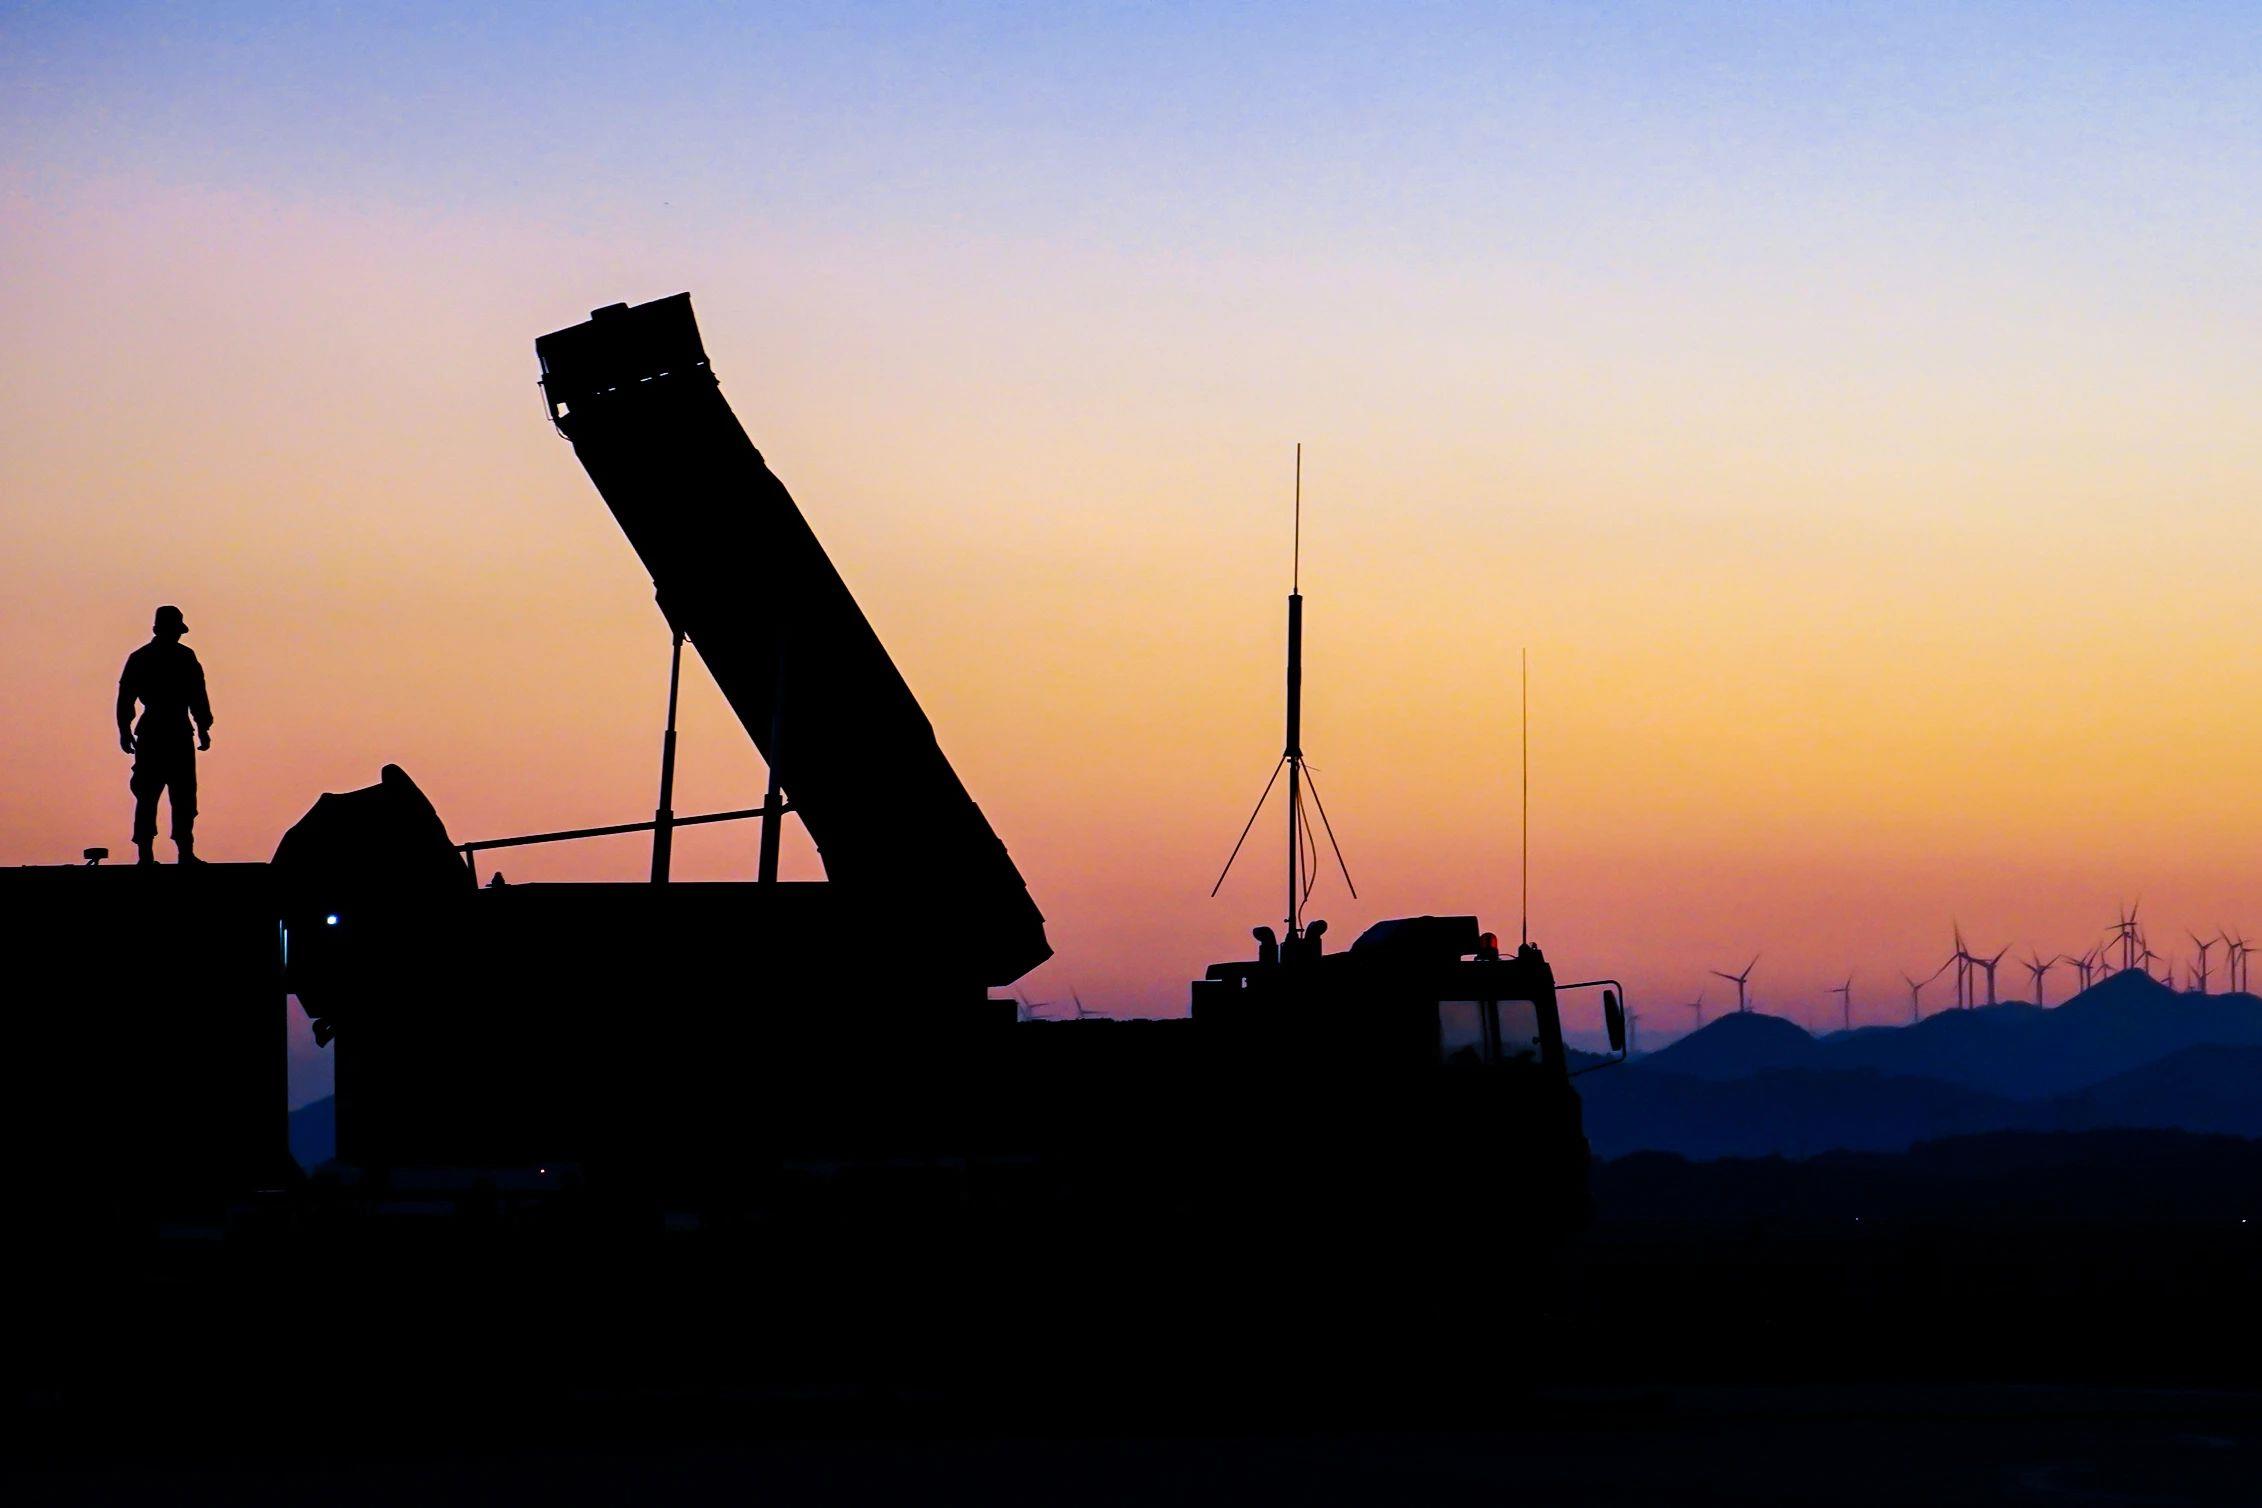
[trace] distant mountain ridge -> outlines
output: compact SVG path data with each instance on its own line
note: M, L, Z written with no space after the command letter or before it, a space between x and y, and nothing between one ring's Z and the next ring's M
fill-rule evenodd
M2048 1102L2055 1118L2042 1129L2086 1129L2112 1127L2148 1127L2262 1138L2262 1047L2205 1045L2186 1048L2161 1060Z
M1868 1027L1815 1037L1793 1022L1755 1012L1725 1015L1639 1061L1646 1067L1700 1078L1731 1079L1782 1068L1857 1069L1933 1079L2011 1098L2030 1099L2065 1093L2199 1045L2262 1046L2262 999L2250 994L2200 996L2171 990L2138 970L2119 972L2053 1009L2020 1002L1936 1013L1908 1026Z
M1816 1038L1791 1022L1750 1012L1727 1016L1622 1069L1582 1078L1588 1135L1599 1156L1660 1149L1692 1157L1807 1156L1835 1150L1895 1152L1922 1141L1996 1131L2142 1127L2262 1136L2262 1000L2251 994L2201 996L2173 991L2139 971L2124 970L2052 1010L2021 1003L1943 1012L1904 1028L1866 1028Z
M1941 1013L1904 1029L1868 1029L1821 1040L1821 1062L1829 1066L1864 1066L1887 1072L1919 1075L2019 1098L2053 1096L2093 1084L2198 1045L2262 1046L2262 1000L2251 994L2201 996L2173 991L2140 971L2123 971L2051 1010L2024 1003Z
M1767 1070L1812 1067L1823 1044L1792 1021L1758 1012L1733 1012L1723 1015L1661 1049L1637 1060L1641 1065L1700 1079L1736 1079Z
M2018 1102L1934 1080L1884 1076L1870 1070L1822 1071L1803 1068L1776 1069L1740 1079L1704 1079L1635 1066L1580 1079L1588 1139L1596 1156L1615 1158L1642 1151L1666 1151L1697 1159L1776 1156L1807 1157L1834 1151L1899 1151L1919 1141L1985 1132L2019 1124L2028 1111Z

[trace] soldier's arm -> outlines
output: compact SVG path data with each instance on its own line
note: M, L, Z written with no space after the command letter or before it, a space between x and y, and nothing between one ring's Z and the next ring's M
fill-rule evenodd
M200 661L192 661L193 685L191 700L191 710L200 733L208 734L214 720L208 696L205 675Z
M122 747L128 752L133 752L131 725L135 709L136 691L132 678L132 663L130 659L121 673L115 709L116 720Z

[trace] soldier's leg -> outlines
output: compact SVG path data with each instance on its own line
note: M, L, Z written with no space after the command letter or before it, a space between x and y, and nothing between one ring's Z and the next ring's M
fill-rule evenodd
M196 761L194 751L184 746L169 773L169 780L172 836L184 859L193 856L193 832L197 809Z
M165 784L164 775L154 749L143 748L136 751L129 785L134 797L133 842L145 851L154 840L157 830L157 799Z

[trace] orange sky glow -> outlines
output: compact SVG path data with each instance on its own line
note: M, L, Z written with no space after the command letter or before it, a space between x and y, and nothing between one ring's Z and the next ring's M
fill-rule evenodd
M315 798L403 764L461 839L647 817L655 785L668 639L637 560L538 404L531 341L605 303L691 290L725 394L815 527L1030 882L1058 953L1024 988L1122 1014L1182 1011L1186 984L1280 912L1277 805L1218 900L1206 893L1278 751L1291 446L1305 448L1306 744L1360 894L1324 875L1311 907L1343 939L1384 915L1469 910L1512 935L1517 911L1517 651L1532 652L1532 931L1566 976L1621 975L1652 1032L1681 1031L1695 991L1758 951L1757 1004L1819 1023L1850 969L1858 1021L1905 1019L1900 970L1931 971L1958 919L1976 949L2080 950L2134 897L2180 959L2186 930L2262 929L2258 747L2261 252L2203 153L2162 162L2149 220L2065 184L2080 139L2039 161L2063 193L1991 194L1985 155L1929 185L1717 177L1643 197L1650 218L1606 219L1571 190L1433 206L1414 161L1364 191L1405 236L1272 233L1190 211L1096 229L1089 204L1011 216L783 214L683 164L595 180L575 200L426 193L128 152L89 154L22 130L0 175L0 644L0 863L65 862L97 842L125 852L130 804L108 713L118 668L160 601L185 607L217 707L200 845L213 859L260 860ZM761 762L695 664L687 678L678 810L755 805ZM647 844L627 838L506 856L512 880L639 877ZM749 826L684 833L679 875L750 877ZM939 876L907 856L906 913ZM787 874L818 872L797 840Z

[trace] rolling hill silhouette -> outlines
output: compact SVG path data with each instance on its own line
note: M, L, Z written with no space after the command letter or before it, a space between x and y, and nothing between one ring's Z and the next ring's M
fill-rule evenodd
M2051 1055L2043 1043L2050 1013L2023 1002L1945 1011L1908 1026L1863 1027L1818 1041L1816 1060L1831 1067L1926 1077L1978 1090L2015 1096L2034 1092L2045 1077L2032 1066L2036 1057ZM2128 1065L2123 1060L2102 1071L2106 1075Z
M2198 1044L2262 1046L2262 999L2250 994L2204 996L2175 992L2139 971L2124 971L2048 1011L2023 1002L1940 1012L1906 1027L1866 1027L1816 1038L1791 1021L1755 1012L1725 1015L1639 1061L1646 1067L1707 1079L1733 1079L1781 1068L1856 1069L1927 1078L2015 1098L2036 1098L2084 1087Z
M2022 1124L2030 1111L2018 1102L1934 1080L1882 1075L1870 1070L1773 1069L1743 1079L1706 1079L1634 1066L1616 1074L1597 1074L1581 1081L1590 1146L1598 1157L1614 1158L1638 1151L1671 1151L1692 1159L1779 1156L1805 1157L1833 1151L1898 1152L1919 1141L1976 1133Z
M1628 1068L1582 1080L1590 1142L1602 1157L1658 1149L1695 1157L1807 1155L1830 1150L1895 1152L1921 1141L1999 1130L2063 1130L2140 1127L2262 1135L2262 1000L2250 994L2202 996L2175 992L2139 971L2123 971L2050 1011L2021 1003L1941 1013L1906 1028L1867 1028L1816 1039L1793 1023L1752 1013L1726 1016Z
M2037 1098L2075 1090L2198 1045L2262 1045L2262 1001L2250 994L2201 996L2173 991L2140 971L2123 971L2050 1011L2022 1003L1941 1013L1906 1028L1869 1028L1823 1040L1817 1062L1830 1067L1866 1067L1889 1073L1917 1075L2017 1098Z
M1812 1066L1822 1045L1794 1022L1757 1012L1735 1012L1721 1016L1687 1036L1641 1059L1643 1066L1706 1080L1744 1078L1761 1071Z
M2197 1046L2051 1101L2051 1129L2164 1128L2262 1138L2262 1047Z

